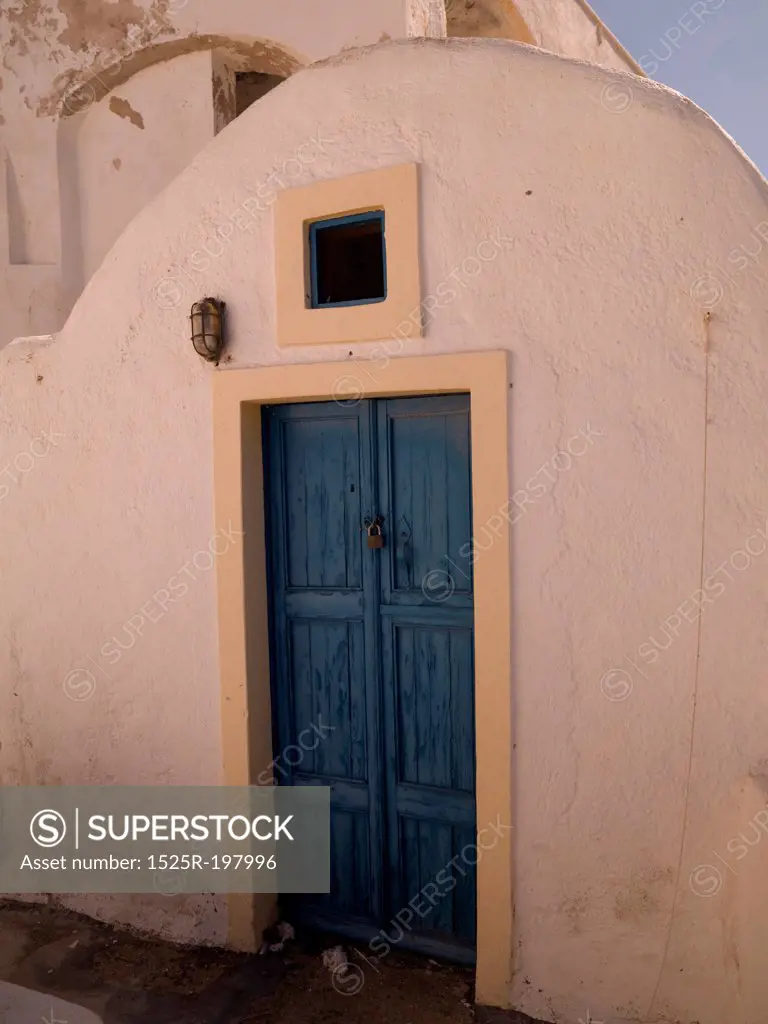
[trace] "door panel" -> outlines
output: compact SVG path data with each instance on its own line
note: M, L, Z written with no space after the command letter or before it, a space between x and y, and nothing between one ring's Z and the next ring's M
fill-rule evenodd
M467 395L380 401L378 411L380 501L389 510L394 534L387 558L382 561L382 656L390 901L403 908L431 882L432 905L421 900L422 911L410 923L408 945L442 942L457 946L474 942L475 869L461 857L475 834L474 767L474 697L472 575L469 557L471 531L470 417Z
M286 534L287 565L286 584L292 588L360 588L362 584L360 550L358 529L361 518L359 424L356 418L308 416L305 410L304 417L284 421L282 437L285 472L285 507L288 527Z
M323 740L295 757L297 762L281 783L331 785L332 892L326 897L304 897L289 909L294 919L362 938L372 936L425 890L432 898L402 936L402 945L461 959L471 959L475 930L475 869L466 848L475 852L475 784L472 571L468 556L471 534L470 420L467 395L365 401L355 407L326 402L277 407L265 412L273 698L277 746L283 751L316 722L328 727ZM384 516L384 548L369 549L361 522L376 513Z
M337 808L332 809L331 818L332 850L331 861L331 893L319 902L327 915L327 924L333 927L333 915L361 919L372 919L376 910L372 901L372 889L370 843L370 833L367 814L342 811ZM317 922L324 923L323 918L319 917Z
M312 723L318 724L318 732L306 737L297 769L301 773L334 778L366 781L365 693L354 683L364 677L364 643L362 622L295 618L290 623L289 648L291 672L290 687L293 697L293 733L297 737Z
M265 414L266 483L270 564L271 653L276 750L285 752L280 765L291 763L287 771L278 775L279 783L329 785L331 790L331 893L291 901L290 919L332 925L338 917L372 923L382 914L382 813L377 680L374 670L376 639L375 605L364 602L364 591L374 591L374 563L363 556L362 509L372 501L369 411L331 403L276 407Z
M400 625L395 628L395 672L398 748L398 781L472 793L474 789L474 756L472 730L473 710L472 675L472 635L469 629L436 629L423 626Z
M471 607L472 574L468 543L471 537L470 433L468 396L454 396L387 400L379 403L378 414L379 440L379 471L383 502L389 509L389 528L393 541L384 565L384 600L388 603L425 604L425 590L428 596L427 605L450 601L449 606Z
M399 818L403 871L403 887L410 899L420 894L422 918L414 917L421 922L411 944L418 949L420 935L431 941L435 950L438 943L473 944L475 936L475 895L476 869L474 865L465 863L460 854L475 842L474 828L453 827L447 824L403 816Z

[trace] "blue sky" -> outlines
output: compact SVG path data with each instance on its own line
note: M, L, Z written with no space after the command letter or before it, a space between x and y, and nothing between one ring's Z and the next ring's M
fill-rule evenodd
M591 5L633 56L653 78L668 85L689 97L716 119L768 177L768 0L653 0L590 0Z

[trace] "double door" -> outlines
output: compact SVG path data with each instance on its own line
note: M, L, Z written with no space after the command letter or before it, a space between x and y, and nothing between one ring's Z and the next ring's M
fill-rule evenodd
M277 781L291 785L328 785L331 790L331 893L291 898L288 919L363 940L381 932L407 947L461 960L472 960L475 934L475 784L471 485L469 396L454 395L273 406L264 411L273 724L276 751L286 751ZM382 541L369 538L369 523L379 519Z

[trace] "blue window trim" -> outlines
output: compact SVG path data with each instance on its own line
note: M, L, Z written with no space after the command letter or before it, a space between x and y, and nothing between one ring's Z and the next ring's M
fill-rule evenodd
M363 213L314 221L309 226L309 248L311 293L310 300L310 308L330 308L363 305L377 303L385 301L387 297L387 275L385 225L385 210L371 210ZM383 280L383 288L384 294L380 297L365 299L326 303L319 303L318 298L318 281L316 235L318 230L345 224L359 223L366 221L379 221L381 225Z

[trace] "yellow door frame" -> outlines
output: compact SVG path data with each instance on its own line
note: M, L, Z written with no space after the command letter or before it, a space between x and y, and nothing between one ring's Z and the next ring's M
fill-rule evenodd
M507 1008L513 966L511 604L508 353L495 351L391 359L384 366L328 362L219 370L213 376L213 422L215 512L216 528L242 530L244 547L232 546L217 560L218 626L224 783L228 785L250 785L273 761L270 696L261 416L262 404L334 400L356 390L358 398L468 392L471 400L473 523L476 537L482 531L484 549L474 548L477 845L471 856L477 860L477 939L476 1002ZM275 895L229 895L228 900L228 942L234 948L252 950L259 944L262 929L274 921ZM361 386L350 387L352 373Z

